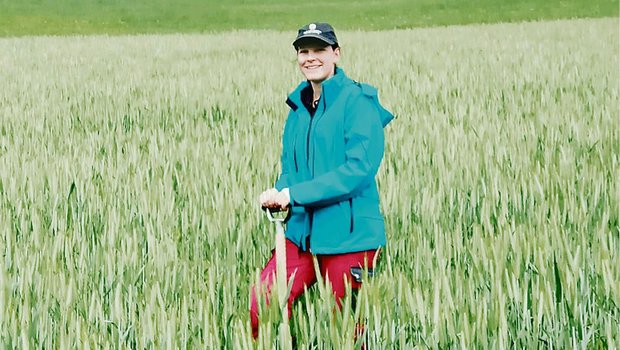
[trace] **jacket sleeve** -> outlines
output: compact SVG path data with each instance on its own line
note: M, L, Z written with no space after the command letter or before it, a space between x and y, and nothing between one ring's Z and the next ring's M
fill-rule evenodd
M311 180L296 184L288 188L292 204L313 207L324 206L352 198L372 182L379 168L384 152L384 139L383 126L381 122L379 109L369 96L361 94L352 100L351 105L347 109L348 113L345 117L345 149L346 161L335 169Z
M282 139L281 169L280 175L275 183L274 187L279 191L289 186L289 177L288 172L290 168L288 162L288 152L293 152L290 148L288 140L290 132L290 121L291 113L289 113L284 129Z

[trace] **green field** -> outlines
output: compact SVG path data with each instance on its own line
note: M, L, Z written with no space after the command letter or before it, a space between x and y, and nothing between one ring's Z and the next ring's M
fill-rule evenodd
M180 33L210 32L244 29L263 29L293 31L302 25L314 21L331 21L336 29L363 30L397 29L458 24L507 22L586 17L617 17L619 13L618 0L514 0L508 1L486 0L388 0L382 1L370 0L356 1L334 0L321 0L294 3L289 0L274 0L270 1L246 0L217 1L213 0L181 0L177 1L159 0L148 1L142 0L125 1L117 0L24 0L0 0L0 36L88 34Z
M172 35L0 38L0 44L0 266L0 348L166 348L235 349L251 347L248 312L250 288L273 246L273 230L257 206L257 195L272 184L278 173L281 131L287 111L285 96L299 81L289 30ZM344 70L352 77L378 86L382 102L399 117L386 129L386 155L378 177L389 242L379 263L379 274L365 285L355 309L333 314L331 300L322 288L313 288L293 310L292 331L302 348L352 348L354 321L365 320L372 349L411 348L612 348L620 346L620 172L618 18L365 32L341 31ZM255 348L272 349L276 341L277 312L263 312L263 329Z

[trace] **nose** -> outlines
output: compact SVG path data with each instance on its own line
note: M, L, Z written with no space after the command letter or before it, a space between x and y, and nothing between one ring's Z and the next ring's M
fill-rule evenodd
M316 60L316 58L314 54L314 52L308 52L306 56L306 61L311 61Z

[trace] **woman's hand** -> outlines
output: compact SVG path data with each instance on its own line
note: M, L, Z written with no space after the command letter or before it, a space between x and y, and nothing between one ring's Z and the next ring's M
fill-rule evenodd
M275 209L286 210L290 203L289 189L287 187L281 191L277 191L274 187L263 192L259 197L261 207Z
M274 206L275 202L274 202L273 198L279 193L277 189L273 188L271 188L261 193L259 197L259 200L261 207L268 208L274 208Z

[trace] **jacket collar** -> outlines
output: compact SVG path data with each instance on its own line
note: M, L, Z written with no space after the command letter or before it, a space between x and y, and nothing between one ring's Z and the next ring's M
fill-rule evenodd
M322 103L329 105L339 93L345 84L352 82L352 80L346 76L345 72L340 67L336 67L335 75L323 82L321 86L322 92L321 97ZM300 83L294 91L289 94L287 101L288 105L295 110L303 104L301 100L301 91L306 87L310 86L310 82L306 80L306 81Z

